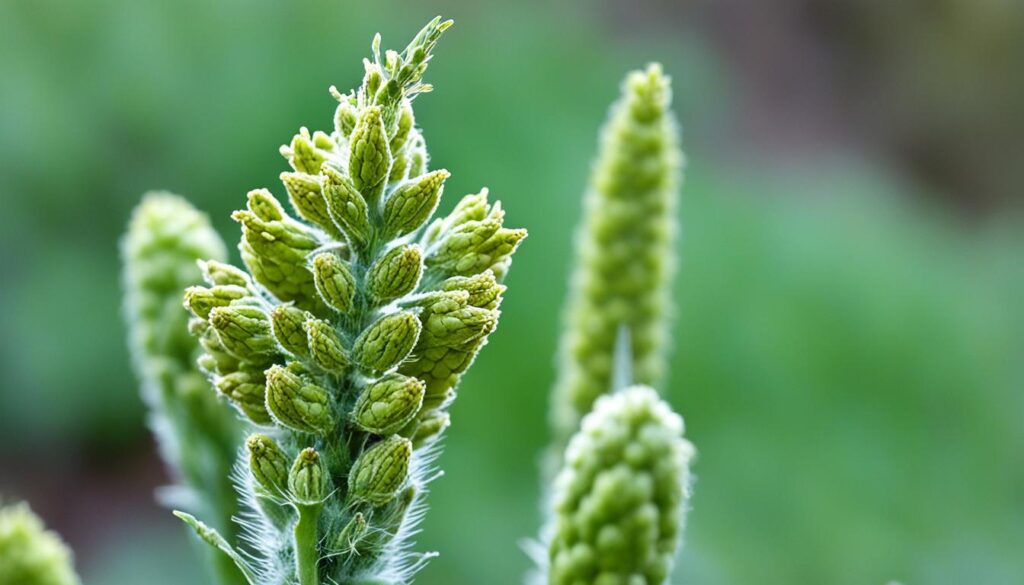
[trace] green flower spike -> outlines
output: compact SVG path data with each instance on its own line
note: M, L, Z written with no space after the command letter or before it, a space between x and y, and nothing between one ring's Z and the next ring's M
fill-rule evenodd
M42 523L25 504L16 504L0 508L0 584L9 585L79 585L80 581L72 566L72 555L56 533L46 531Z
M643 585L660 585L667 580L681 539L684 513L688 496L688 469L694 454L693 446L683 438L683 421L650 387L634 386L599 399L568 446L564 465L555 482L550 532L548 585L624 583Z
M178 514L225 559L236 564L254 585L406 584L431 555L410 552L424 495L437 439L451 421L447 411L461 377L497 326L504 277L524 231L505 228L501 203L488 203L486 191L465 197L452 216L431 221L449 171L428 169L427 145L415 122L412 99L431 90L422 80L437 41L452 22L436 18L402 51L381 51L379 36L374 39L361 85L349 93L330 89L338 103L330 134L302 129L280 151L292 168L279 175L295 216L267 189L249 192L245 209L232 214L243 232L239 246L246 273L215 260L202 264L210 287L188 289L185 302L194 315L188 327L204 350L199 362L213 384L243 413L251 434L239 500L249 503L242 539L216 531L187 514Z
M124 315L129 328L134 369L140 381L142 395L150 409L150 423L160 446L161 454L178 486L161 491L162 501L204 515L212 525L229 537L236 538L237 526L232 520L239 508L230 474L243 434L234 412L211 391L197 362L202 347L206 352L202 358L203 369L215 377L222 368L228 374L240 365L236 358L228 354L205 318L212 309L239 302L248 295L249 277L243 272L221 262L226 256L225 247L205 216L180 197L166 193L148 193L132 214L127 233L122 240L123 278L126 296ZM215 552L209 556L219 584L240 585L244 579L230 560ZM186 306L205 317L189 320L189 313L182 306L182 293L186 290ZM205 279L210 288L198 287ZM249 415L258 419L259 411ZM197 263L199 258L213 258Z
M614 344L620 327L625 327L632 343L632 369L637 383L657 386L664 376L669 316L669 284L675 264L674 244L676 229L675 210L683 157L677 145L677 129L669 109L671 96L669 82L657 64L629 74L622 86L622 97L613 107L602 133L601 146L584 206L584 215L576 243L576 267L567 304L566 323L560 345L561 361L552 404L552 424L558 452L596 399L611 388Z

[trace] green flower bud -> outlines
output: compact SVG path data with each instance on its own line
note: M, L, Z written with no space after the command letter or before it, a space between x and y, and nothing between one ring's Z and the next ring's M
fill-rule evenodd
M363 452L352 466L348 481L350 495L360 501L365 501L377 506L382 506L392 501L407 478L412 451L411 442L407 439L393 435Z
M438 170L418 177L399 187L394 193L389 196L384 205L383 216L385 228L389 233L399 236L414 231L430 218L436 208L442 194L444 181L451 175L447 170Z
M270 319L262 309L254 306L238 306L216 307L209 312L209 321L216 332L218 338L228 352L239 359L255 363L265 363L277 354L277 345L272 333Z
M500 306L503 294L507 287L498 283L493 272L488 270L482 273L468 277L458 276L447 279L441 285L442 290L449 291L464 290L469 294L468 305L484 309L496 309Z
M218 391L231 400L234 405L253 422L260 425L269 425L272 421L266 407L266 401L265 396L266 382L262 372L245 369L215 377L213 382Z
M330 548L333 551L348 555L358 554L361 548L361 544L368 533L368 528L366 520L364 516L361 512L357 512L338 534Z
M279 365L274 365L265 372L266 380L266 405L275 420L284 426L301 432L314 433L327 433L333 426L334 422L330 410L330 398L326 390L313 384L307 383L297 374Z
M490 210L490 206L487 201L489 192L485 187L480 193L467 195L462 198L447 217L436 219L425 232L423 240L425 245L430 245L437 241L442 234L446 234L456 227L470 221L480 221L487 217Z
M306 448L299 453L288 475L288 485L291 497L298 505L316 505L322 503L326 496L327 490L328 478L317 451L311 448Z
M386 252L374 262L367 274L366 280L367 288L374 300L380 303L385 303L411 293L418 286L422 273L422 252L420 247L414 244L396 246Z
M197 361L204 371L210 374L235 372L239 366L239 360L227 352L213 328L207 320L196 317L188 321L188 332L196 338L204 352Z
M364 109L350 139L349 174L355 186L367 201L377 201L380 195L391 166L391 156L387 136L381 116L381 109L375 105Z
M231 285L243 287L247 287L251 285L249 277L245 272L233 266L214 260L199 260L198 264L202 273L204 280L212 286L225 285Z
M205 319L209 318L209 313L213 308L228 306L233 302L249 296L248 290L240 286L232 285L221 285L210 288L195 286L190 287L185 290L184 301L185 307L198 317Z
M339 101L339 105L336 110L334 118L335 126L335 131L342 136L348 137L356 125L357 119L357 113L355 99L352 94L342 94L335 86L331 86L329 90L333 97Z
M576 242L576 268L567 302L566 323L560 343L560 365L553 399L552 418L556 438L563 445L597 397L608 391L611 386L613 355L619 329L625 327L631 341L631 367L635 382L656 386L663 378L670 312L670 286L675 260L676 206L682 161L675 124L669 108L671 99L669 81L656 64L646 70L631 72L622 86L622 97L613 107L602 133L601 145L585 201L583 219Z
M499 204L495 204L486 218L478 221L469 221L455 226L440 241L439 249L432 255L427 258L427 265L438 268L451 275L469 275L491 269L497 272L507 270L506 261L510 257L527 234L525 229L508 229L502 227L504 216Z
M421 330L421 324L416 315L409 311L402 311L381 317L360 334L353 347L354 361L365 370L377 372L384 372L396 366L406 358L415 346Z
M327 371L336 374L342 374L348 369L350 362L347 354L338 335L330 323L316 319L308 319L305 325L309 340L310 356L317 365Z
M286 173L281 173L280 178L288 193L290 200L298 215L319 227L336 239L343 239L343 234L334 223L329 213L326 200L321 190L321 185L319 176L302 173Z
M415 124L414 114L411 103L407 100L402 100L401 109L396 130L390 141L390 148L392 153L397 153L403 149L407 142L414 128Z
M409 146L409 166L407 175L413 177L422 175L426 172L429 159L424 138L421 134L416 133Z
M309 343L305 323L310 317L309 313L290 305L281 304L276 306L271 313L271 318L273 333L279 344L286 350L296 356L305 357L309 355Z
M324 252L316 255L312 262L315 283L317 290L324 301L331 307L344 314L352 310L356 289L355 280L348 266L335 254L331 252Z
M352 418L356 425L366 431L379 435L389 435L398 432L416 416L421 406L426 385L418 379L397 374L390 374L367 386L360 395L352 410Z
M317 174L326 157L317 146L327 146L322 140L316 140L316 146L307 128L301 127L299 134L294 136L289 146L281 146L281 152L295 171L310 174Z
M328 213L336 225L340 227L353 245L364 246L370 230L368 210L366 201L356 188L351 179L343 175L327 164L322 168L323 178L322 192L326 201Z
M231 216L243 226L243 237L239 247L243 260L255 279L280 300L284 302L294 301L300 308L315 310L322 306L316 292L312 274L305 264L307 255L318 248L320 243L310 231L294 221L274 220L264 220L251 211L237 211Z
M265 435L253 434L248 437L246 444L249 455L249 465L252 476L258 485L271 494L279 494L283 493L287 483L289 466L287 456L274 440Z
M247 195L247 209L258 218L264 221L281 221L285 219L287 215L281 203L266 189L258 189L250 191Z
M80 581L72 566L72 554L57 534L46 530L39 518L33 513L26 504L16 504L0 508L0 583L7 585L78 585Z
M681 538L685 505L688 494L688 468L694 454L693 446L683 438L683 421L650 387L635 386L601 398L595 403L594 410L583 419L581 428L571 441L565 455L565 463L556 480L553 502L548 582L554 585L585 583L665 583Z

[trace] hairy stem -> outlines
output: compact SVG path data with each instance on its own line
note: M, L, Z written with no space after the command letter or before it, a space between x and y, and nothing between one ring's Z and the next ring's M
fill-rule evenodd
M300 585L319 585L319 578L317 566L319 555L317 544L317 526L321 505L312 506L300 505L298 509L298 520L294 529L294 540L296 555L296 567Z

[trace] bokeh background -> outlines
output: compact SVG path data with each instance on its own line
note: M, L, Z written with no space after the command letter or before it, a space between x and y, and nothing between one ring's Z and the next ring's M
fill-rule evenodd
M447 201L486 184L507 205L509 221L532 232L514 264L501 328L462 385L420 547L442 551L418 584L518 583L530 564L519 543L538 531L537 457L545 442L547 398L575 225L599 126L626 70L659 59L672 75L689 163L680 213L682 234L670 400L684 415L699 453L696 494L675 582L703 584L950 584L1024 584L1024 67L1024 4L1010 0L790 0L474 1L4 0L0 13L0 495L26 499L73 544L86 583L99 585L204 583L179 523L153 502L152 489L164 482L129 367L119 310L118 237L142 191L156 187L187 194L232 242L238 233L228 216L252 187L272 186L285 164L276 151L300 126L329 127L334 103L325 88L355 86L373 32L382 31L386 45L401 45L435 12L456 18L427 77L438 88L416 105L436 165L453 170Z

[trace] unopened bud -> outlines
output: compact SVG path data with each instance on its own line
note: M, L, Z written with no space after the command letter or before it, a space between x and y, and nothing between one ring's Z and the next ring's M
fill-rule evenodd
M366 370L378 372L386 371L396 366L407 357L415 346L421 330L419 319L411 311L402 311L383 316L369 326L357 339L353 348L354 359L359 366Z
M356 188L351 179L343 175L328 165L324 165L322 170L323 178L322 191L330 217L336 225L342 229L351 243L355 245L361 245L365 244L369 231L368 207L366 201Z
M294 430L310 433L325 433L333 427L333 420L330 410L330 397L326 390L310 383L306 383L299 375L288 369L279 365L275 365L266 371L266 403L270 412L279 423Z
M444 182L451 174L447 171L442 169L414 178L390 195L384 205L383 216L385 226L388 232L395 235L404 235L413 231L426 222L433 213L440 199Z
M309 355L309 349L308 338L305 324L309 314L291 305L282 304L276 306L271 313L273 333L279 344L286 350L294 355L304 357Z
M306 448L299 453L288 475L288 484L291 497L299 505L315 505L321 503L326 496L327 488L327 476L324 470L318 453L313 448Z
M205 319L209 318L209 313L213 308L228 306L234 301L241 299L249 295L248 289L234 285L221 285L210 288L195 286L190 287L185 290L184 301L185 307L198 317Z
M418 379L397 374L390 374L366 387L357 400L352 411L352 419L363 430L379 435L388 435L398 432L416 416L421 406L425 390L425 384Z
M305 325L309 340L310 355L315 363L323 369L336 374L342 374L347 370L350 363L347 353L337 333L329 322L313 318L306 321Z
M325 158L323 154L319 152L307 128L301 127L299 134L294 136L289 146L283 146L280 151L288 160L295 171L311 174L317 174Z
M209 312L209 320L225 349L231 354L239 359L255 363L265 363L277 353L277 345L272 334L270 321L265 312L255 306L238 306L216 307Z
M212 286L223 285L232 285L245 287L251 284L249 277L245 272L235 267L228 264L213 260L198 261L198 263L205 281Z
M354 278L348 266L335 254L328 251L315 255L312 262L314 278L317 290L322 298L329 306L342 313L347 313L352 309L356 290Z
M375 445L361 454L352 467L348 480L349 492L356 500L365 501L377 506L381 506L392 501L408 476L409 464L412 453L412 445L408 439L393 435Z
M428 411L418 422L415 429L410 437L414 448L418 449L437 438L446 429L450 426L450 415L446 411L439 409Z
M246 444L249 455L250 471L257 484L270 494L278 494L283 493L287 482L289 465L287 456L274 440L263 434L253 434L248 437Z
M379 197L391 166L391 153L379 106L371 106L364 109L350 139L349 174L355 186L368 201L376 201Z
M289 195L290 200L297 213L303 218L319 227L336 239L340 237L341 233L335 225L329 214L326 201L321 191L321 184L318 176L303 173L291 172L284 172L279 176Z
M261 372L246 368L242 370L236 371L214 378L214 384L218 391L231 400L234 405L254 423L262 425L270 424L272 420L266 409L265 392L265 379Z
M419 283L422 272L422 251L416 244L398 246L387 251L371 266L366 278L368 290L374 299L381 303L388 302L403 296L413 291Z

